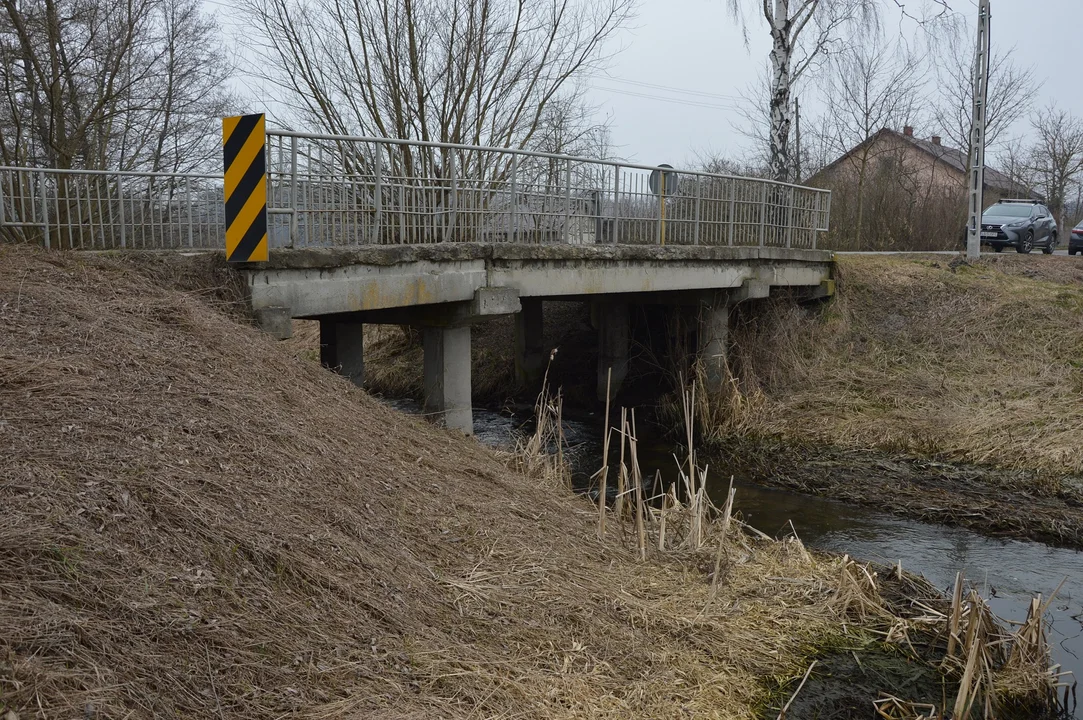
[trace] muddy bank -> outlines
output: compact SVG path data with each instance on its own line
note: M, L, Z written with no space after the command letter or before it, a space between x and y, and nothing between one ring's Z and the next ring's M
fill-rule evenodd
M777 441L755 441L744 437L710 443L713 456L724 460L727 467L755 482L863 505L913 519L965 527L987 535L1039 541L1056 546L1083 549L1083 477L1049 472L942 462L926 458L873 451L783 444Z

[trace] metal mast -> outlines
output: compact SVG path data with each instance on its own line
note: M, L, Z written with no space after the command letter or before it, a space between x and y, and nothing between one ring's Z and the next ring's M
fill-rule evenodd
M967 239L967 259L977 259L980 254L981 215L983 210L983 197L985 158L985 134L990 54L990 0L979 0L977 44L973 76L973 113L972 117L969 180L969 215Z

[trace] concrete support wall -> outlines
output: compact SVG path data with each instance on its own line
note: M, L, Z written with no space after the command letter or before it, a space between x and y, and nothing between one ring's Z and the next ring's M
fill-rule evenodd
M344 321L336 317L320 318L320 359L322 365L348 378L357 386L362 386L364 381L363 324L359 322Z
M599 336L599 355L597 371L597 396L600 401L606 401L607 381L611 368L610 399L617 394L628 372L630 341L630 330L629 307L626 302L600 302L594 307Z
M425 389L424 412L433 419L441 421L449 428L461 431L468 435L472 434L471 373L471 353L470 326L447 328L424 328L423 333L424 357L424 383Z
M546 366L547 358L543 340L543 316L542 301L538 298L521 300L521 310L515 317L515 368L516 380L521 387L533 388L540 383Z
M729 331L730 301L727 293L721 292L700 306L698 349L699 359L704 369L706 388L710 393L716 393L722 390L727 379Z
M293 333L291 312L290 308L276 306L259 309L254 312L257 323L261 330L279 340L291 339Z

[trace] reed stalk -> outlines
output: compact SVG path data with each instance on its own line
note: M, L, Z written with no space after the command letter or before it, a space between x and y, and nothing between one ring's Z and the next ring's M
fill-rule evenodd
M606 514L608 467L610 436L610 407L611 403L610 399L612 372L611 366L607 374L606 397L606 405L604 423L602 466L599 483L598 510L598 537L603 539L606 531Z

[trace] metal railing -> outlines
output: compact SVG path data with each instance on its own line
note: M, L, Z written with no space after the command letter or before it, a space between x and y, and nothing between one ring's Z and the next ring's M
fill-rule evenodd
M509 242L591 244L723 245L816 248L819 234L829 228L831 192L761 179L677 170L677 186L657 195L649 186L650 166L517 150L390 139L309 134L269 130L266 148L270 247L422 244L448 242ZM126 172L0 167L0 235L13 240L74 249L221 249L224 245L223 183L221 175Z
M590 244L734 245L816 248L819 233L828 231L830 211L830 191L760 179L678 170L677 187L668 189L665 197L650 190L651 166L535 152L443 143L315 134L269 130L267 149L270 212L275 236L289 238L293 245L413 244L468 241Z
M52 169L0 166L0 235L10 240L40 244L46 247L85 250L139 249L218 249L224 245L224 214L222 177L213 175Z

